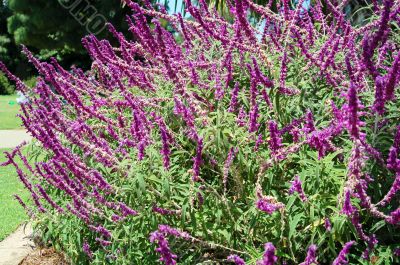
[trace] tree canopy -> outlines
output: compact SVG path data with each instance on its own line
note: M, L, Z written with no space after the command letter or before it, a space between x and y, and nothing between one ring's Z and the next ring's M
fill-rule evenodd
M99 38L107 37L108 32L104 27L105 22L110 22L119 30L126 29L125 16L129 9L123 7L120 0L97 0L93 1L81 0L59 0L55 1L39 0L35 1L23 0L8 0L8 7L13 14L7 19L8 32L13 36L16 44L23 44L39 51L41 56L45 59L51 56L62 58L70 63L74 63L79 60L78 65L82 63L81 55L85 54L81 41L84 36L91 33L96 34Z

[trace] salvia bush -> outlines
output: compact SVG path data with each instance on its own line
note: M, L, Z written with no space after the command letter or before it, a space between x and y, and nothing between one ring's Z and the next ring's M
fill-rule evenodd
M285 0L260 6L248 0L227 1L232 18L227 21L202 0L196 5L187 0L184 5L193 19L185 19L181 14L169 15L163 8L156 10L146 1L143 8L127 0L133 14L126 18L133 36L129 39L108 25L118 44L115 48L108 41L89 36L82 40L94 63L88 74L79 69L65 70L54 60L48 63L39 61L24 47L24 52L41 76L33 89L29 89L2 65L3 71L16 83L17 89L30 96L30 101L22 106L21 118L25 127L35 138L36 151L28 158L22 155L19 147L7 155L9 164L14 164L21 180L32 195L32 203L23 206L36 217L36 226L44 238L66 253L74 263L115 264L220 264L224 263L247 264L392 264L399 262L400 222L399 194L400 184L400 129L397 125L400 118L396 98L400 72L400 3L394 0L372 1L373 16L362 26L351 25L342 11L344 3L317 2L308 10L302 9L302 0L296 6ZM247 18L250 11L260 18L264 27ZM167 23L174 29L173 34L161 26ZM16 159L22 159L26 168L18 167Z

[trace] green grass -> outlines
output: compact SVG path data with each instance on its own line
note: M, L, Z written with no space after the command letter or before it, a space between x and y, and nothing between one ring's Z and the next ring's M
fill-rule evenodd
M19 111L20 107L16 102L16 95L11 95L3 96L4 95L0 96L0 130L11 129L21 129L21 122L19 118L15 116Z
M24 188L22 183L20 182L13 166L8 166L6 167L0 167L0 241L2 240L15 230L20 224L28 219L24 209L19 204L14 198L13 195L18 194L25 202L29 197L28 191ZM10 151L10 149L0 149L0 164L6 160L3 151Z

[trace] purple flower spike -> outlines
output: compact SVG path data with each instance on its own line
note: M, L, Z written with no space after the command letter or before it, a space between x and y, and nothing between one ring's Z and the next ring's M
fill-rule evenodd
M86 242L88 241L84 241L82 248L84 253L91 259L93 258L93 254L88 243Z
M96 241L100 243L100 246L101 244L104 248L105 247L109 246L113 243L110 241L99 238L95 238Z
M283 203L277 202L275 198L270 196L265 196L267 197L261 198L256 202L256 207L260 210L268 214L271 214L276 211L284 207Z
M348 125L351 136L357 139L360 137L360 133L359 129L360 123L358 114L359 110L359 106L356 87L352 82L348 93Z
M325 218L324 226L325 226L326 231L330 232L332 230L332 226L330 222L329 218Z
M396 247L398 248L395 248L393 252L395 256L396 256L400 257L400 247Z
M308 133L315 131L314 119L313 114L310 110L308 110L306 116L306 122L304 128L305 132Z
M259 112L258 105L259 104L255 103L251 110L249 114L250 117L248 118L250 119L249 130L250 133L254 132L258 130L259 125L257 121L257 120L259 116Z
M345 244L343 248L340 252L336 259L333 261L332 265L341 265L348 264L348 261L346 257L349 254L351 246L356 243L354 242L356 241L350 241Z
M362 254L362 258L366 260L368 260L370 259L370 255L373 250L378 243L378 241L376 237L376 235L372 234L374 235L369 236L368 241L368 245L364 252Z
M307 255L305 261L299 264L300 265L307 265L318 264L316 255L317 247L315 244L313 244L308 248Z
M400 173L398 173L397 172L396 177L391 187L388 192L385 196L379 203L379 205L384 206L392 200L400 189Z
M259 134L256 141L254 149L254 151L258 151L259 148L261 144L263 144L264 141L263 138L262 134Z
M392 67L386 77L388 81L387 81L385 89L385 99L388 100L393 100L394 98L394 92L397 82L398 84L400 73L400 52L399 52L392 66Z
M228 256L227 259L229 261L233 262L237 265L246 265L244 260L237 255L231 254L233 255Z
M158 207L154 205L152 209L152 211L158 213L162 215L176 215L180 212L176 210L163 209L165 208Z
M272 265L276 263L278 258L275 255L275 253L276 249L272 243L268 242L269 243L266 243L264 247L265 251L263 255L263 259L259 261L257 261L257 265Z
M163 157L163 164L165 169L168 169L170 165L170 157L171 153L170 148L170 143L174 140L168 130L164 121L161 117L155 117L157 123L159 127L162 143L162 148L160 151Z
M231 92L231 98L230 105L228 110L229 112L233 112L236 111L237 107L238 99L237 100L238 94L240 89L239 84L240 83L236 82L234 87Z
M193 159L193 175L192 177L193 181L198 181L198 179L200 175L200 167L203 163L202 157L203 145L203 139L202 138L198 139L198 140L196 152L196 156Z
M239 111L239 114L238 114L236 122L238 123L238 125L242 127L246 125L246 122L247 114L242 106Z
M119 205L121 213L122 213L123 217L125 217L129 215L130 215L134 216L138 214L137 212L129 207L125 204L124 203L120 203Z
M169 243L166 237L168 236L172 236L176 238L181 238L185 240L189 240L191 238L189 234L185 232L180 231L167 225L159 225L158 230L151 233L149 238L151 243L156 243L158 247L156 248L156 252L158 252L161 256L160 260L166 265L175 265L177 257L171 250L169 246Z
M301 181L298 175L296 175L294 180L292 181L291 182L292 185L289 190L289 194L294 194L292 193L297 192L299 194L300 198L303 202L307 201L307 198L303 190Z
M150 234L150 242L153 243L157 243L158 247L157 246L156 250L160 255L161 256L160 261L161 261L166 265L175 265L176 261L177 255L176 255L172 253L167 240L163 234L157 231L154 232Z
M341 213L345 214L350 217L351 216L352 216L355 211L355 209L353 205L351 203L351 191L347 189L345 192L345 196L342 211L341 209Z
M400 208L397 209L391 213L389 217L388 217L386 221L389 223L390 223L395 225L400 223Z
M276 152L278 149L282 147L282 140L279 134L278 127L278 126L275 121L270 121L269 124L269 128L270 136L269 145L272 152Z
M384 91L384 87L385 81L383 77L380 76L376 78L375 85L375 100L372 109L377 113L381 115L384 113L385 104Z

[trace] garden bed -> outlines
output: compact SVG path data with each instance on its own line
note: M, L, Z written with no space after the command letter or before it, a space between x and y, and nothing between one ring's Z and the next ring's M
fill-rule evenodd
M37 249L30 254L23 260L18 264L20 265L67 265L71 264L67 262L64 254L58 252L53 248L45 248L41 249Z

